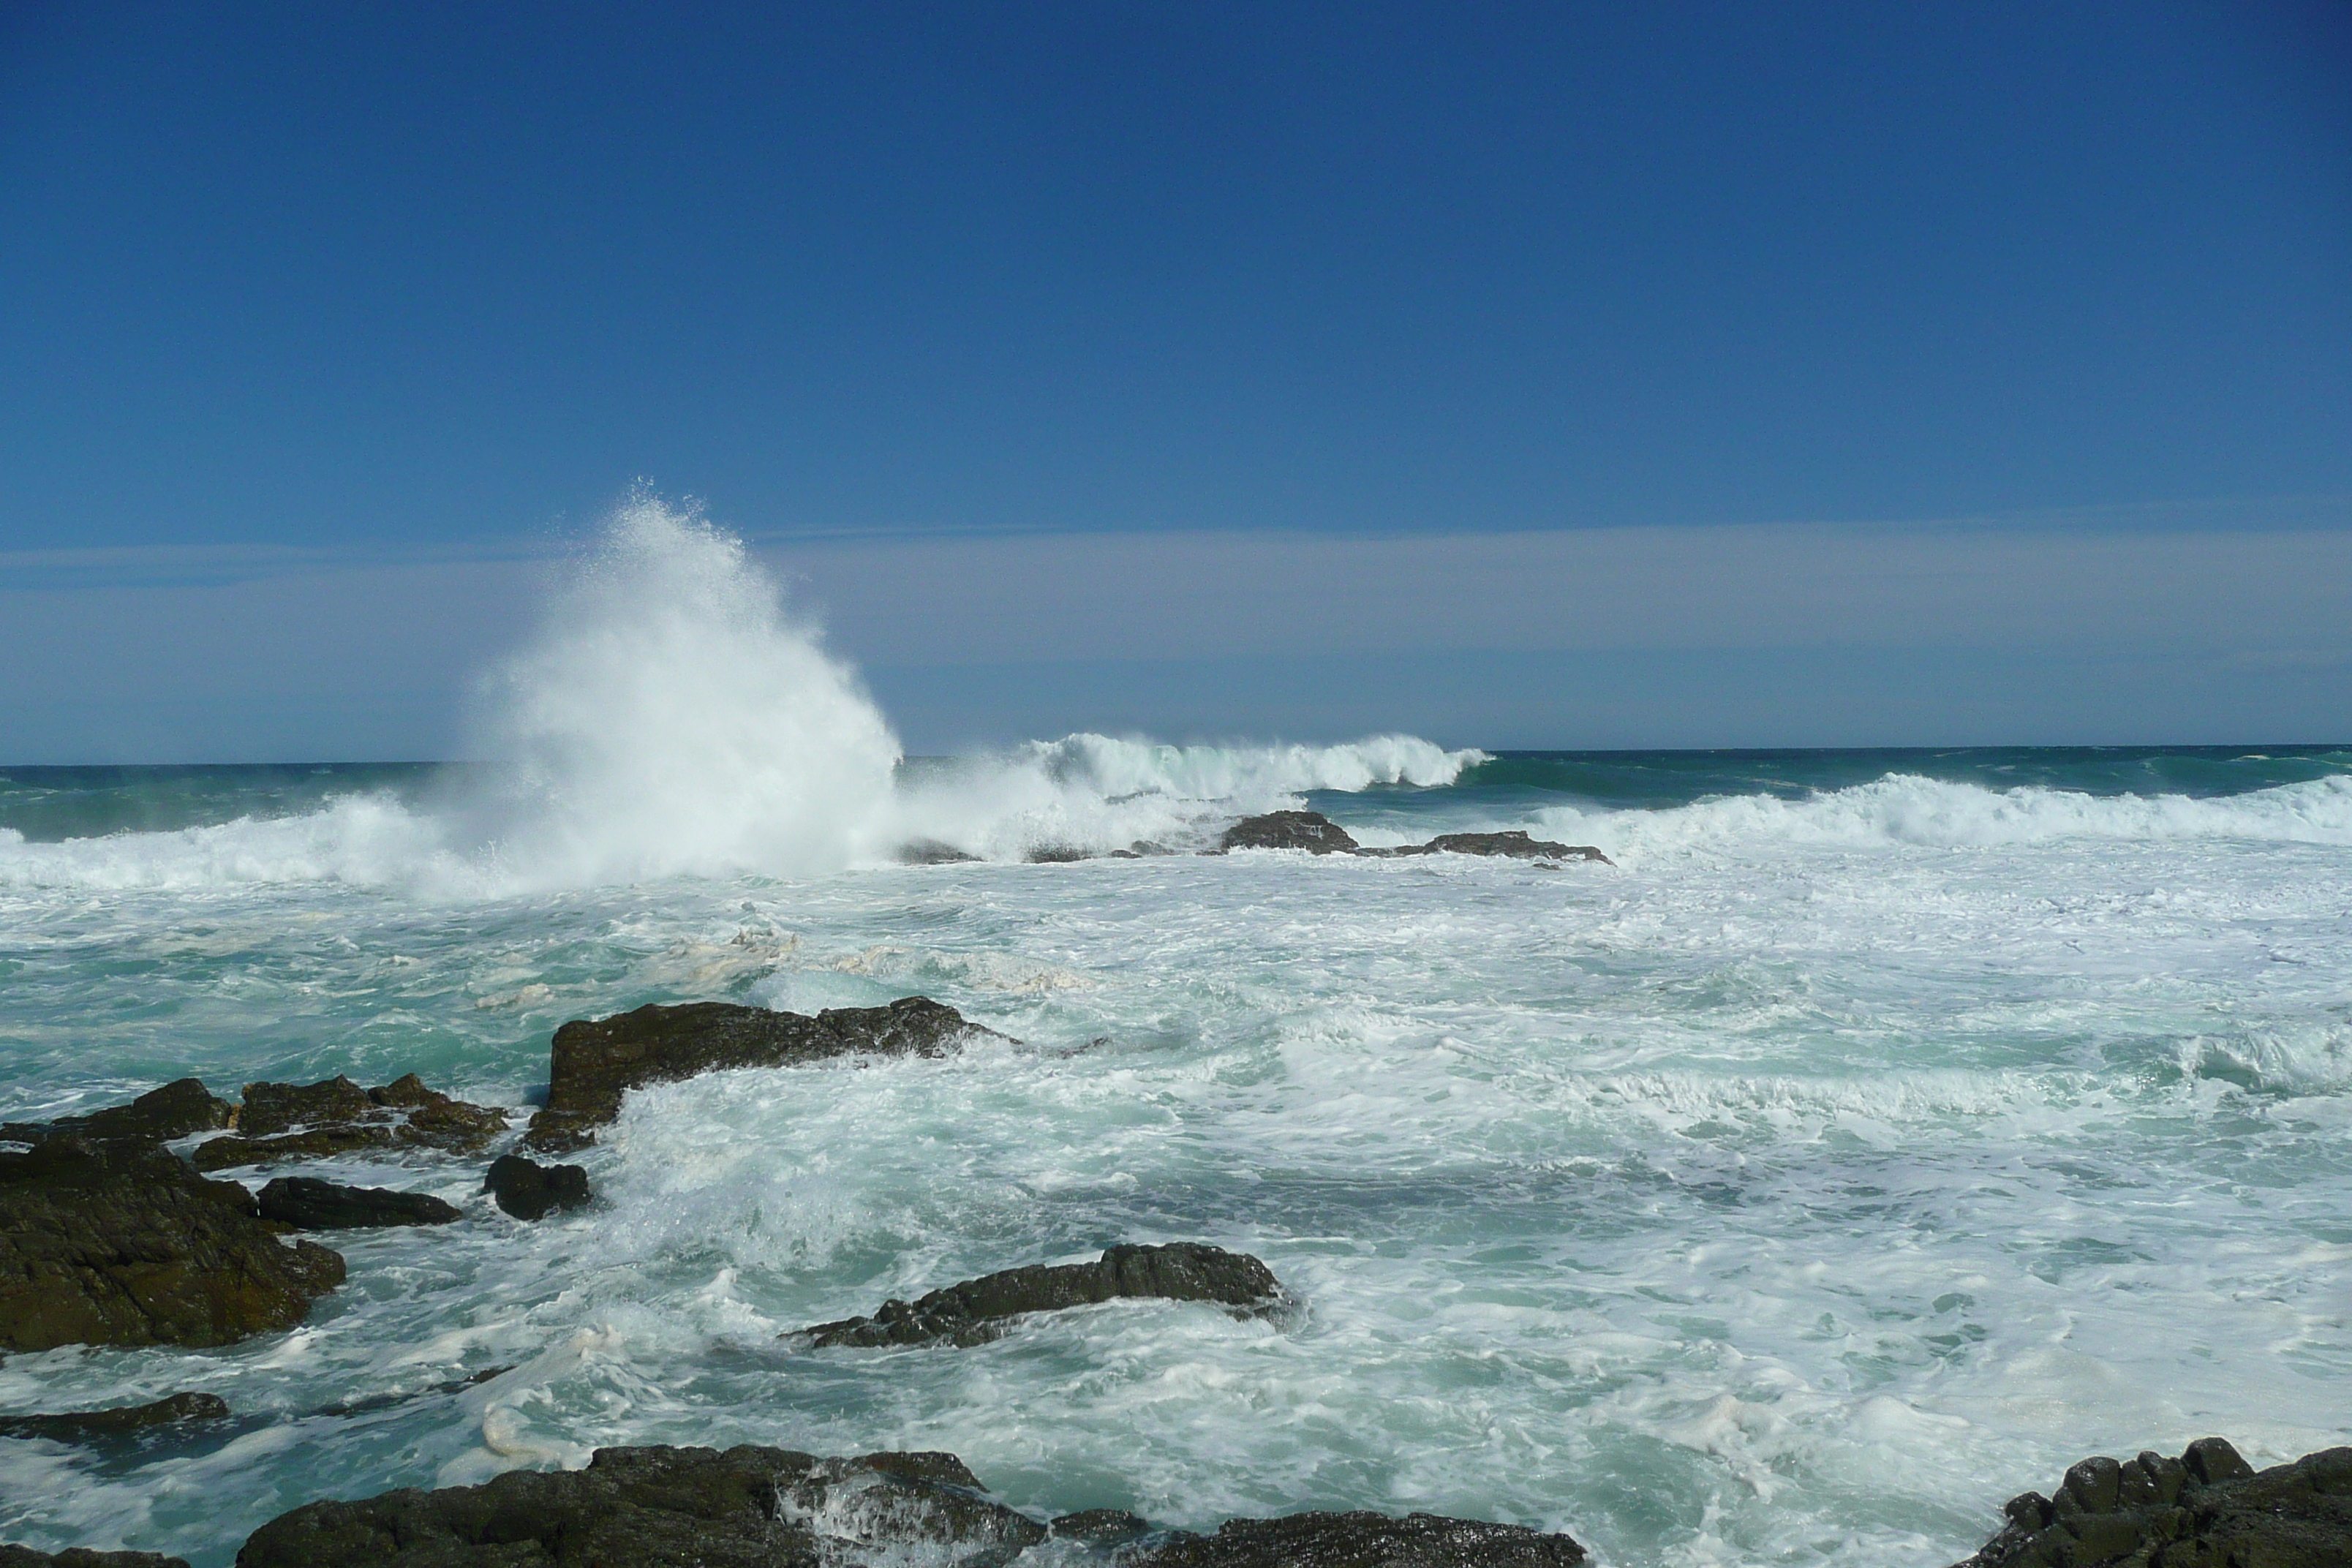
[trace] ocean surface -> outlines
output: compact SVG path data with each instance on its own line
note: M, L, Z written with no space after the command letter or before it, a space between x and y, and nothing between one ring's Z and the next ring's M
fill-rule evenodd
M1021 1509L1132 1508L1168 1526L1322 1507L1426 1510L1568 1530L1609 1566L1755 1563L1942 1568L1983 1542L2009 1495L2053 1484L2074 1459L2224 1435L2263 1465L2352 1436L2352 748L1485 754L1396 736L1328 747L1170 746L1084 735L968 759L900 759L885 720L718 533L657 517L558 595L545 631L485 689L498 765L0 770L0 1121L85 1111L191 1072L228 1095L247 1081L397 1078L527 1110L557 1024L654 1002L719 997L800 1010L930 994L1011 1037L946 1059L724 1073L636 1093L586 1163L600 1206L529 1226L487 1205L478 1160L316 1162L306 1173L438 1194L468 1211L450 1227L330 1236L352 1271L300 1330L215 1351L64 1349L0 1363L0 1412L68 1410L206 1390L237 1419L128 1453L0 1439L0 1540L166 1551L218 1568L255 1526L301 1501L572 1464L620 1442L952 1450ZM982 1272L1181 1238L1262 1257L1302 1303L1273 1323L1178 1303L1116 1303L1043 1319L981 1348L807 1352L779 1335ZM1030 865L1036 849L1200 847L1242 813L1303 803L1376 846L1485 827L1599 846L1615 865L1184 854ZM896 865L910 839L958 845L981 862Z

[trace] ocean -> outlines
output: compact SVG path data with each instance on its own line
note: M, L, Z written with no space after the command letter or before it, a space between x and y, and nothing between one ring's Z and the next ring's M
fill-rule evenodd
M524 649L483 685L481 764L0 770L0 1121L77 1113L192 1073L228 1096L246 1081L398 1078L523 1110L544 1087L553 1027L652 1002L719 998L803 1011L929 994L1009 1037L946 1058L715 1074L635 1093L585 1163L599 1205L530 1226L487 1206L478 1162L422 1154L313 1162L301 1173L434 1193L468 1210L456 1226L330 1235L351 1274L299 1330L214 1351L59 1349L0 1363L0 1412L71 1410L208 1391L236 1417L135 1449L0 1438L0 1540L166 1551L218 1568L257 1525L299 1502L581 1463L601 1444L950 1449L1009 1502L1039 1514L1117 1506L1178 1527L1313 1508L1423 1510L1567 1530L1606 1564L1950 1564L2075 1459L2226 1436L2260 1466L2352 1437L2352 747L1492 753L1395 735L1328 746L1191 745L1082 735L953 759L901 758L887 721L724 534L658 511L623 528L562 584ZM988 1271L1165 1240L1204 1240L1263 1258L1299 1302L1273 1321L1168 1302L1119 1302L1041 1319L976 1348L807 1351L780 1336ZM1304 805L1375 847L1504 827L1600 847L1614 864L1193 853L1242 814ZM953 845L979 860L899 865L910 841Z

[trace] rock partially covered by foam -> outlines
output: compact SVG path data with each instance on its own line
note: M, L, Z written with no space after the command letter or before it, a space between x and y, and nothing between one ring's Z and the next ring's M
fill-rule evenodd
M90 1144L58 1137L22 1154L0 1154L0 1350L35 1351L68 1344L215 1346L301 1322L314 1299L342 1282L341 1257L308 1240L287 1244L258 1217L254 1198L238 1184L207 1180L154 1142L125 1142Z
M1320 813L1302 810L1283 810L1245 818L1227 829L1219 840L1216 853L1252 848L1303 850L1316 855L1358 852L1358 842L1340 826Z
M1517 1526L1416 1513L1400 1519L1369 1511L1303 1513L1276 1519L1229 1521L1212 1536L1176 1532L1156 1549L1121 1559L1128 1568L1573 1568L1585 1561L1585 1550L1570 1536Z
M814 1326L793 1336L814 1347L981 1343L1003 1335L1015 1317L1122 1299L1149 1298L1213 1302L1252 1312L1269 1310L1284 1302L1282 1290L1273 1273L1255 1258L1198 1243L1175 1243L1160 1246L1114 1246L1094 1263L1028 1267L1003 1271L931 1291L912 1303L891 1300L873 1315Z
M2006 1504L2009 1524L1958 1568L2338 1568L2352 1562L2352 1447L2336 1447L2257 1473L2223 1438L2208 1437L2192 1444L2178 1460L2147 1451L2126 1462L2095 1456L2070 1468L2053 1499L2029 1491Z
M451 1223L461 1217L461 1210L436 1196L377 1188L362 1188L306 1177L278 1177L268 1182L257 1194L258 1213L263 1219L301 1229L370 1228Z
M102 1552L76 1548L54 1554L11 1543L0 1543L0 1568L190 1568L184 1560L154 1553L132 1552Z
M186 1078L142 1094L126 1105L108 1108L84 1116L65 1118L47 1123L16 1123L0 1125L0 1141L35 1144L57 1136L71 1136L87 1142L129 1140L166 1141L231 1126L236 1108L211 1093L199 1079Z
M362 1501L313 1501L273 1521L250 1536L236 1559L239 1568L514 1568L523 1564L697 1564L700 1568L816 1568L824 1563L910 1560L993 1568L1046 1537L1043 1525L983 1496L978 1479L951 1454L886 1453L839 1460L746 1445L730 1449L653 1447L600 1448L585 1469L574 1472L511 1471L479 1487L397 1490Z
M343 1076L306 1086L269 1083L247 1084L235 1133L196 1144L191 1157L204 1170L387 1149L423 1148L455 1153L478 1152L509 1125L506 1111L459 1100L428 1088L413 1072L389 1084L365 1089Z
M227 1405L215 1395L181 1392L147 1404L89 1411L0 1417L0 1436L85 1444L136 1437L165 1426L222 1419L230 1415Z
M586 1206L593 1199L585 1168L573 1164L543 1165L524 1157L509 1154L494 1161L486 1175L484 1186L502 1211L525 1221L536 1221L555 1211Z
M1534 839L1523 829L1495 832L1457 833L1439 836L1423 845L1402 847L1385 853L1402 856L1447 853L1532 859L1586 860L1613 865L1599 848L1590 846L1574 846L1556 841Z
M552 1037L549 1101L533 1120L525 1141L536 1149L561 1152L593 1142L596 1129L616 1118L626 1090L728 1068L794 1066L857 1054L938 1057L949 1054L974 1037L999 1037L942 1004L913 995L879 1007L827 1009L814 1016L713 1001L673 1005L651 1005L599 1020L573 1020L559 1027Z

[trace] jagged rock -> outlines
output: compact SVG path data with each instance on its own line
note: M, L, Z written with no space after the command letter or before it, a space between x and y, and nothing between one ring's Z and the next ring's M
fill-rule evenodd
M236 1560L238 1568L523 1568L527 1565L694 1564L698 1568L819 1568L823 1564L919 1557L960 1568L994 1568L1046 1536L1036 1521L982 1497L979 1480L950 1454L877 1454L852 1459L821 1459L803 1453L746 1446L726 1450L649 1447L601 1448L585 1469L573 1472L512 1471L480 1486L432 1490L404 1489L357 1502L315 1501L267 1523L247 1541Z
M1048 1531L1055 1539L1073 1540L1099 1550L1118 1546L1150 1533L1151 1527L1144 1518L1124 1510L1093 1509L1058 1517L1049 1521Z
M1230 1521L1211 1536L1177 1532L1155 1549L1123 1560L1133 1568L1571 1568L1586 1560L1582 1546L1567 1535L1540 1532L1525 1527L1414 1513L1400 1519L1369 1511L1303 1513L1277 1519Z
M2070 1468L2053 1500L2028 1491L2004 1506L2010 1523L1958 1568L2340 1568L2352 1562L2352 1447L2332 1447L2257 1473L2225 1439L2208 1437L2192 1444L2179 1460L2145 1451L2128 1462L2095 1456Z
M1297 849L1315 854L1355 853L1360 847L1349 834L1321 814L1312 811L1285 810L1245 818L1225 830L1214 852L1223 853L1244 848Z
M181 1392L149 1404L84 1412L0 1417L0 1437L44 1439L67 1443L98 1442L135 1436L163 1426L223 1419L230 1414L226 1404L215 1395Z
M937 840L918 839L902 846L895 857L901 865L931 865L978 862L981 857Z
M1283 1302L1282 1288L1265 1266L1254 1257L1193 1242L1110 1247L1095 1263L1018 1268L933 1290L912 1303L891 1300L874 1315L813 1326L793 1335L814 1348L936 1343L979 1344L1002 1335L1013 1317L1130 1297L1210 1301L1253 1310L1266 1310Z
M307 1086L264 1083L247 1084L235 1134L196 1144L191 1157L200 1169L210 1170L370 1150L419 1147L460 1153L478 1152L508 1126L503 1110L464 1102L429 1089L413 1072L387 1085L364 1089L343 1076Z
M1557 860L1580 859L1613 865L1598 847L1533 839L1525 830L1511 830L1487 833L1461 833L1438 836L1426 843L1379 852L1392 856L1411 856L1446 853Z
M0 1543L0 1568L190 1568L184 1560L154 1553L132 1552L99 1552L77 1547L54 1554L11 1543Z
M379 1188L360 1188L307 1177L278 1177L266 1184L257 1195L258 1213L263 1219L301 1229L365 1228L450 1223L461 1217L461 1210L437 1197Z
M1024 857L1024 862L1032 864L1058 864L1074 863L1095 858L1092 852L1082 847L1066 845L1049 845L1031 848Z
M108 1108L85 1116L64 1118L49 1123L13 1123L0 1126L0 1141L36 1144L54 1136L69 1135L89 1142L127 1139L165 1141L231 1126L236 1110L228 1102L212 1095L199 1079L187 1078L149 1091L125 1105Z
M483 1185L502 1210L522 1220L536 1221L555 1209L570 1209L586 1205L593 1200L584 1167L568 1164L544 1166L519 1155L504 1155L491 1163Z
M68 1343L216 1345L300 1322L314 1298L340 1285L345 1269L341 1256L309 1241L286 1244L257 1216L254 1198L238 1184L206 1180L155 1142L88 1142L57 1137L23 1154L0 1154L0 1350L34 1351Z
M651 1005L600 1020L573 1020L553 1033L548 1105L534 1117L525 1142L541 1151L565 1152L593 1142L595 1129L617 1117L625 1090L728 1068L794 1066L855 1054L944 1056L972 1036L1000 1037L962 1018L955 1009L918 995L877 1007L828 1009L814 1016L731 1004L707 1002L671 1005Z

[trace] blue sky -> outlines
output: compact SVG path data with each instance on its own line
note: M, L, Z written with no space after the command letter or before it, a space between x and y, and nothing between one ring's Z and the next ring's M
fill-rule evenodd
M1403 726L1464 743L1563 745L2346 739L2352 729L2352 7L2335 5L1097 5L7 7L0 24L0 615L17 627L0 680L0 761L434 755L452 745L465 680L512 630L531 565L642 478L755 539L923 750L1092 726L1186 734L1330 735ZM1228 597L1171 565L1232 560L1261 591ZM1235 542L1287 541L1275 566Z

